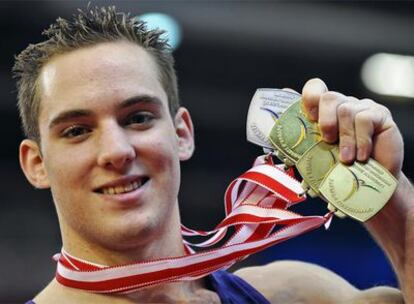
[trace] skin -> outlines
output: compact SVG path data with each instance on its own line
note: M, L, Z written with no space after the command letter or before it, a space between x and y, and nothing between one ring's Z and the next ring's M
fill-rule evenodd
M332 143L339 141L341 162L349 164L356 160L365 161L370 157L374 158L393 174L398 179L398 187L388 203L378 214L364 224L388 256L399 279L401 291L387 287L378 287L362 291L355 288L336 275L326 269L313 265L296 262L275 262L257 269L242 269L237 273L260 290L274 303L414 303L414 190L408 179L401 170L403 159L403 142L401 134L388 109L372 100L364 99L360 100L356 98L328 90L324 82L319 79L312 79L306 83L302 91L302 95L305 108L311 119L318 122L325 141ZM274 276L282 277L282 281L276 282L268 279Z
M20 147L21 166L30 182L38 188L50 188L56 207L62 235L63 247L71 254L104 265L114 265L149 259L184 255L177 198L180 181L179 162L190 158L194 150L193 129L190 115L186 109L180 108L174 118L169 114L167 97L158 79L157 68L152 57L141 48L126 42L100 44L54 57L43 67L40 78L41 109L39 119L41 146L30 140L24 140ZM168 284L133 295L128 298L115 298L120 303L153 299L173 302L184 298L197 299L202 295L208 298L216 295L203 289L201 280L179 284ZM82 303L114 301L112 297L95 295L71 291L53 281L36 299L40 303L52 302L58 297ZM106 195L95 192L103 185L123 178L134 179L143 176L149 180L130 196Z
M20 164L27 178L35 187L51 189L59 220L64 248L71 254L98 264L111 265L183 254L177 198L180 181L180 162L190 158L194 149L193 128L189 112L182 108L172 117L168 111L167 97L158 79L157 68L152 58L141 48L126 42L112 42L81 49L52 58L44 67L40 76L41 109L39 119L41 144L26 139L20 145ZM401 136L388 110L372 101L362 101L329 91L321 80L315 79L308 82L303 89L304 104L312 119L318 120L326 142L340 142L342 161L349 163L357 158L363 162L371 155L398 178L399 186L392 199L380 213L367 223L368 228L391 259L401 284L402 292L384 286L361 292L335 274L319 266L290 261L275 262L268 265L242 269L237 273L263 293L273 303L402 303L402 295L407 304L413 302L413 226L412 187L401 171L403 144ZM63 303L128 303L158 302L171 303L219 303L217 295L206 288L203 280L161 285L129 295L117 296L92 294L64 287L53 280L35 299L36 303L54 303L57 297ZM131 195L111 196L95 192L109 182L118 182L120 178L138 179L142 177L149 180ZM68 111L73 114L63 119L55 119Z

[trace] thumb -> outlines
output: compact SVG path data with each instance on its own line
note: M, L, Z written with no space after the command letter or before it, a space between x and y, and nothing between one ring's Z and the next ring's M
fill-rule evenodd
M309 118L314 121L318 120L319 102L322 94L328 91L326 84L319 78L314 78L307 81L302 90L302 98L304 110L306 111Z

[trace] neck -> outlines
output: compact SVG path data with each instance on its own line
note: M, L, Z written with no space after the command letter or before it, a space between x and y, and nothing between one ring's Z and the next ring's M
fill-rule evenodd
M168 257L183 256L185 253L181 231L181 225L178 210L178 203L177 206L167 221L164 221L163 225L155 227L132 227L133 233L128 232L108 234L98 238L94 237L88 237L88 234L78 230L77 227L73 227L60 220L63 246L66 252L78 258L97 264L108 266L112 266L140 262Z
M185 254L180 225L180 220L177 208L168 220L163 223L162 229L158 228L154 230L142 228L143 233L138 233L138 241L130 238L121 238L118 234L107 238L103 241L97 241L87 237L82 233L66 224L64 221L60 221L63 245L66 252L75 257L93 263L106 266L112 266L176 256L181 256ZM40 301L43 297L51 299L67 299L71 303L109 303L113 304L158 302L169 303L185 302L204 303L219 303L217 294L207 289L204 278L197 280L162 284L146 288L133 293L122 295L100 294L90 293L79 289L75 289L63 286L55 280L37 297Z
M180 236L175 238L173 243L170 239L165 242L163 242L161 238L154 242L145 245L122 249L118 250L114 250L110 248L106 248L97 244L89 242L80 244L79 243L65 242L63 246L66 252L75 257L92 263L104 266L114 266L153 260L170 257L175 257L185 255L185 251L182 238Z
M116 304L139 303L221 303L215 292L207 289L207 283L205 278L196 280L161 284L141 289L132 293L124 294L101 294L91 293L84 290L71 288L60 284L55 280L50 284L51 288L47 288L41 295L46 295L47 301L42 298L38 298L40 302L49 303L49 299L64 298L70 303L99 303L103 304L107 303ZM93 260L99 260L98 257Z

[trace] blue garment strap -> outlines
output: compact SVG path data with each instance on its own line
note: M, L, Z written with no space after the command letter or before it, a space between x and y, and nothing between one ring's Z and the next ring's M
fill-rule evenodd
M271 304L268 300L254 288L243 279L233 274L229 273L225 271L218 271L210 274L210 281L212 289L216 291L222 303L227 304L251 303L252 304Z

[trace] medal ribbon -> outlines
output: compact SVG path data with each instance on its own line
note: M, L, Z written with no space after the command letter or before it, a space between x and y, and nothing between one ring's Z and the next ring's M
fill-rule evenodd
M63 249L61 253L54 256L57 263L56 280L66 286L97 293L128 293L133 292L141 288L163 283L192 280L205 276L219 269L225 269L254 253L323 225L327 228L332 218L332 213L328 213L324 216L302 216L286 209L291 206L304 201L306 197L300 183L294 179L293 169L284 169L283 165L275 165L269 156L264 155L257 158L252 168L230 183L226 191L224 199L226 217L214 230L208 231L193 230L182 225L182 237L204 236L208 239L199 243L194 243L184 240L187 255L160 259L115 266L107 266L95 264L72 256ZM195 252L192 247L205 248L213 246L223 239L228 233L228 227L234 227L233 232L224 245L211 249ZM284 226L276 230L276 226Z

